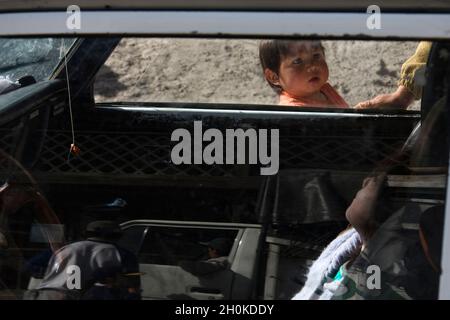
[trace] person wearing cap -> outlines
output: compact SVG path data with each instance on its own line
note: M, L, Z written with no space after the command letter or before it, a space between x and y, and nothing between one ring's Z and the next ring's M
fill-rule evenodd
M45 276L39 286L34 290L32 295L24 297L38 300L107 299L136 299L140 298L139 288L141 283L139 277L131 277L127 281L126 288L118 288L114 286L116 279L122 275L131 274L138 274L139 267L135 255L119 246L115 243L122 235L120 227L117 223L110 221L95 221L87 225L87 239L66 245L55 252L49 262ZM121 289L125 289L126 293L124 296Z
M228 255L231 249L232 244L230 240L226 238L215 238L207 243L208 251L208 259L203 261L181 261L180 266L185 270L195 275L202 276L210 274L227 268L229 264Z

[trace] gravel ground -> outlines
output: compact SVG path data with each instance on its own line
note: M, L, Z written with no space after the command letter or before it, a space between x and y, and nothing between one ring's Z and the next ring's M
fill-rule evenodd
M187 102L238 103L261 104L277 104L277 97L263 79L258 57L258 40L222 39L159 39L129 38L122 40L98 75L95 86L97 101L166 102L172 101ZM378 94L391 92L395 90L402 63L414 52L418 42L356 41L323 41L330 74L329 82L336 88L350 105L372 98ZM413 108L417 109L420 103L416 102Z

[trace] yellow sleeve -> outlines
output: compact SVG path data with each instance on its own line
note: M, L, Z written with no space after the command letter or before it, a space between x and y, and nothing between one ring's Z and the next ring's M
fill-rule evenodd
M402 85L412 92L416 100L420 99L422 94L422 89L423 85L422 81L417 81L416 75L420 73L424 74L425 69L429 54L432 46L432 42L421 41L418 46L413 56L412 56L402 65L401 72L401 76L398 85Z

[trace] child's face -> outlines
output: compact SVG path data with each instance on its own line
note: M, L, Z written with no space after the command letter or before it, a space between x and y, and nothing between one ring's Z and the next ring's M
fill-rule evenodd
M293 96L298 97L307 97L319 92L322 86L328 81L329 73L328 67L326 63L324 53L319 42L311 41L302 41L293 43L288 54L282 57L279 70L278 79L278 83L273 84L281 86L284 91Z

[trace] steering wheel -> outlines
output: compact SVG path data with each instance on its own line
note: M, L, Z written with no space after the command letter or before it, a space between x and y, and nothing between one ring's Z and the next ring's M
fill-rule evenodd
M34 220L41 224L60 224L59 219L39 189L38 184L27 170L15 159L0 149L0 248L10 248L11 244L9 242L13 239L9 230L9 217L18 214L24 206L29 206L33 211ZM53 242L47 233L48 242L53 250L58 249L58 243Z

